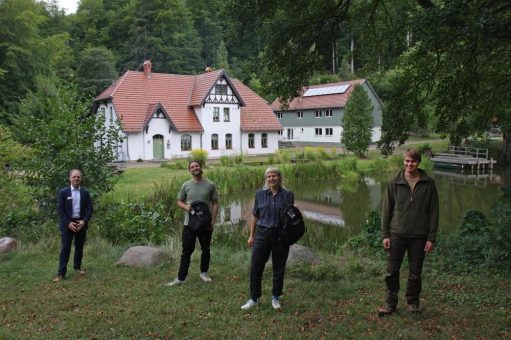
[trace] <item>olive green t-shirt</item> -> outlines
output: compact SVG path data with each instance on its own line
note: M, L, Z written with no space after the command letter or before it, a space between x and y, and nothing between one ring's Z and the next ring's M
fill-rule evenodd
M195 182L191 179L183 183L178 196L178 200L185 202L186 204L190 204L195 201L201 201L205 202L209 205L211 210L211 202L218 200L218 194L215 185L209 180L204 178L201 182ZM188 225L189 216L188 213L185 213L184 226Z

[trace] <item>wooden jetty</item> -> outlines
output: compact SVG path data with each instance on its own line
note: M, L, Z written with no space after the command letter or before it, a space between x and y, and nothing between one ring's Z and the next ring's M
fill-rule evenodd
M493 170L493 165L497 162L492 158L488 159L488 149L457 146L448 146L448 153L435 153L431 160L434 162L435 166L441 167L460 168L463 170L469 168L470 168L473 173L474 169L479 170L488 168Z

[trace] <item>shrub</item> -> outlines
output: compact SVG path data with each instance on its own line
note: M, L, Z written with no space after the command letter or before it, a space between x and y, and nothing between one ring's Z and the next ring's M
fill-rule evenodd
M318 158L318 154L315 148L307 146L306 148L305 146L303 153L304 151L305 159L313 160L317 160Z
M222 166L231 166L234 162L234 160L230 157L226 155L222 155L220 158L220 162Z
M149 243L162 244L169 236L171 229L170 225L171 219L164 216L162 205L148 205L144 202L122 202L118 203L108 203L102 204L98 210L94 225L100 236L115 244L145 244Z
M194 160L199 161L202 165L203 169L207 167L206 163L207 161L208 153L206 150L200 149L193 149L190 153L190 157L189 155L190 160Z
M456 231L452 233L439 243L439 251L448 267L464 272L472 270L474 266L481 266L487 263L487 259L490 247L490 236L487 219L485 215L479 211L475 210L470 210L465 214L459 227Z
M369 212L365 225L362 232L358 235L348 240L347 245L348 248L355 250L359 252L365 252L367 249L371 252L376 252L382 249L381 226L381 220L379 214L375 209Z

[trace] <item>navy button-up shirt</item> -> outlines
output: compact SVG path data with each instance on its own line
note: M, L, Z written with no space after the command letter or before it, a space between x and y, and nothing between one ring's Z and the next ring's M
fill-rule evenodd
M294 194L286 189L280 188L276 195L273 195L270 189L259 189L256 193L252 214L257 218L257 225L268 228L277 227L279 222L279 218L281 210L288 207L290 205L294 204Z

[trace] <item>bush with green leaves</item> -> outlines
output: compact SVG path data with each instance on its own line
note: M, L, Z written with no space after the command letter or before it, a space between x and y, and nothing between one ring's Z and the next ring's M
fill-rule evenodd
M464 216L460 225L457 230L451 233L442 240L438 244L439 252L448 268L457 271L469 271L476 267L486 266L491 246L490 232L488 220L482 212L475 210L469 210Z
M368 215L367 219L362 232L358 235L350 239L347 243L347 247L359 252L368 252L375 253L382 249L381 224L380 214L375 210L371 210Z
M207 151L203 149L193 149L190 153L189 158L190 160L194 160L199 161L202 165L203 168L207 167L207 163L206 165L208 155L208 151Z
M134 245L161 244L171 235L171 219L165 216L162 205L147 204L146 202L110 202L108 203L100 204L96 212L92 226L99 235L114 244L130 244Z
M32 188L34 196L37 200L40 208L51 216L55 216L56 208L55 197L59 188L69 185L68 178L69 169L79 169L83 172L84 186L88 187L94 199L113 188L116 172L109 164L116 159L116 151L118 146L122 141L121 132L118 124L105 125L105 117L101 115L91 115L90 101L82 98L76 87L65 85L59 80L42 78L37 81L37 90L29 93L20 105L20 114L15 123L15 134L23 144L28 145L32 151L31 157L23 162L18 169L24 173L23 179Z

